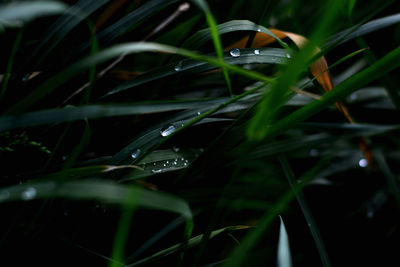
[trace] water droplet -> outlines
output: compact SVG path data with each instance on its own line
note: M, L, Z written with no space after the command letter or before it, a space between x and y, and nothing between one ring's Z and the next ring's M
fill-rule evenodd
M185 160L182 156L181 160L184 161Z
M0 194L0 201L3 201L9 198L10 194L8 191L1 191Z
M167 159L166 164L169 164L169 161Z
M177 161L174 161L173 164L176 165L177 165Z
M361 159L360 159L358 163L360 167L364 168L367 167L368 163L369 162L365 159L363 158Z
M23 193L22 191L21 198L24 200L30 200L36 197L37 192L35 188L31 187L27 188Z
M256 49L255 51L254 49L254 54L259 55L260 54L260 50Z
M173 148L174 153L175 152L179 152L180 148L175 146Z
M319 151L318 150L313 148L314 149L311 149L309 153L310 153L310 156L315 157L319 155Z
M156 163L154 161L153 166L156 166Z
M288 52L286 55L287 58L291 58L291 56Z
M187 163L190 161L186 160L184 161Z
M201 112L197 112L198 117L200 114L201 116Z
M176 127L174 125L170 125L166 127L165 127L160 130L160 134L164 137L168 136L176 130Z
M139 149L134 150L131 154L131 157L134 159L138 158L141 152L141 150Z
M235 48L231 50L230 51L230 55L233 57L239 57L240 55L240 49L236 48Z
M257 32L261 32L262 31L259 27L257 30Z
M156 169L152 170L152 173L161 173L162 171L162 169Z
M189 164L186 162L185 161L184 166L187 166Z
M176 64L178 65L175 65L174 69L177 73L178 72L182 70L182 61L181 61Z

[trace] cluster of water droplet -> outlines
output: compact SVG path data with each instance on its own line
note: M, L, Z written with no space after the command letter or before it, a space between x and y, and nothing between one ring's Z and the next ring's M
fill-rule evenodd
M185 157L179 157L181 158L177 158L169 160L165 160L151 163L145 164L142 166L145 170L149 170L153 173L162 173L170 171L182 169L186 167L190 164L189 160L184 158Z

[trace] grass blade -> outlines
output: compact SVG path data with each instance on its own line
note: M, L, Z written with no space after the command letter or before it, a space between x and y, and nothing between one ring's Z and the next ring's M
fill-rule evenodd
M292 263L288 236L282 217L279 216L280 220L280 229L278 246L277 259L277 266L280 267L292 267Z

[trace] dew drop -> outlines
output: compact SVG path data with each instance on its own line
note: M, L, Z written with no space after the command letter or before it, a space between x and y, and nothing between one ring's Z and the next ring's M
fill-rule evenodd
M23 193L22 191L21 198L24 200L30 200L36 197L37 192L35 188L31 187L27 188Z
M178 65L175 65L174 69L177 73L178 72L182 70L182 61L181 61L176 64Z
M259 27L257 30L257 32L261 32L262 31Z
M189 164L186 162L185 161L184 166L187 166Z
M180 148L175 146L173 148L174 153L175 152L179 152Z
M239 57L240 55L240 49L236 48L235 48L231 50L230 51L230 55L233 57Z
M169 125L169 126L162 128L160 131L161 136L165 137L168 136L176 130L176 127L173 125Z
M182 156L181 160L184 161L185 160Z
M260 50L256 49L255 51L254 49L254 54L259 55L260 54Z
M163 166L166 167L167 166L164 162Z
M156 166L156 163L154 161L153 166Z
M167 159L166 164L169 164L169 161Z
M287 58L291 58L291 56L288 52L286 55Z
M358 163L360 167L364 168L367 167L368 163L369 162L365 159L363 158L361 159L360 159Z
M174 161L173 164L176 165L177 165L177 161Z
M131 154L131 157L134 159L138 158L141 152L141 150L139 149L134 150Z
M198 117L200 114L201 116L201 112L197 112Z

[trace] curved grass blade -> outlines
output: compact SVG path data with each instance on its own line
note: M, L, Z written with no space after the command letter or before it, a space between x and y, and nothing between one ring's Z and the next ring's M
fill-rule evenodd
M81 22L87 17L108 2L110 0L100 0L96 1L86 0L81 0L71 7L49 28L48 32L38 45L32 52L29 57L24 64L24 66L29 66L31 71L36 70L38 66L63 39Z
M268 128L265 138L267 140L288 129L298 123L306 119L338 101L339 101L358 89L379 78L391 71L400 67L400 47L393 50L368 68L354 75L337 86L331 91L325 94L318 100L314 101L292 113L269 127ZM385 72L381 71L385 69Z
M206 18L214 45L218 59L222 62L224 61L223 53L223 49L216 21L213 15L210 10L209 6L205 0L192 0L205 14ZM226 68L222 67L223 76L224 76L229 92L230 96L232 96L232 87L230 78Z
M280 220L280 229L278 246L277 259L277 266L280 267L292 267L291 253L290 251L289 240L285 226L283 220L281 216L279 216Z
M189 240L186 246L184 245L186 244L177 244L161 251L154 254L148 257L133 263L127 265L126 267L142 266L143 265L157 260L170 254L175 253L183 249L184 248L191 248L195 246L199 245L203 237L203 235L199 235L189 239ZM249 226L230 226L228 227L227 227L212 231L210 235L210 239L216 236L225 232L232 231L240 230L249 228Z
M121 92L134 87L163 78L181 73L187 71L198 73L216 68L208 63L189 59L185 59L148 72L135 78L131 81L126 82L108 92L104 97ZM232 57L229 52L224 52L224 62L235 65L256 63L267 64L286 64L288 59L288 54L284 49L272 48L266 48L252 49L239 49L240 57ZM212 54L205 55L209 57L213 55Z
M246 20L233 20L231 21L217 25L218 31L221 35L222 34L239 31L249 31L262 32L271 36L280 44L281 44L283 48L290 49L287 44L282 41L281 39L268 29L262 26L250 21ZM198 32L184 42L185 43L181 46L192 49L195 49L199 47L204 44L211 39L208 29L203 29Z
M30 2L24 2L4 4L0 6L0 27L6 27L11 24L12 25L18 25L22 22L26 23L39 17L54 15L59 14L63 12L67 9L67 5L61 2L55 1L32 1Z
M294 192L296 196L297 200L299 204L309 227L313 238L319 253L323 266L331 266L331 264L324 244L311 212L306 201L301 189ZM284 173L292 189L295 190L295 186L298 184L298 180L296 179L292 170L285 156L281 154L279 157L279 160L282 167Z
M80 200L98 200L113 204L133 206L166 211L176 213L181 215L188 219L192 219L192 214L187 202L175 196L160 192L149 191L136 186L117 185L108 181L94 180L86 180L84 181L77 181L60 183L50 182L34 183L24 184L2 188L0 192L0 203L20 201L25 201L52 198L64 198Z
M340 32L330 37L321 48L324 50L328 49L334 45L337 46L351 40L356 38L392 25L400 22L400 14L393 15L373 20L360 26L354 26L350 28Z
M136 42L138 43L120 44L88 57L74 64L50 78L42 84L26 97L11 108L8 113L18 113L25 110L42 98L50 93L62 84L80 72L93 66L123 54L147 52L153 52L177 54L200 61L204 61L208 63L234 72L249 78L269 83L273 83L274 79L265 76L254 71L246 70L237 66L228 64L218 59L203 56L190 51L170 46L147 42Z

